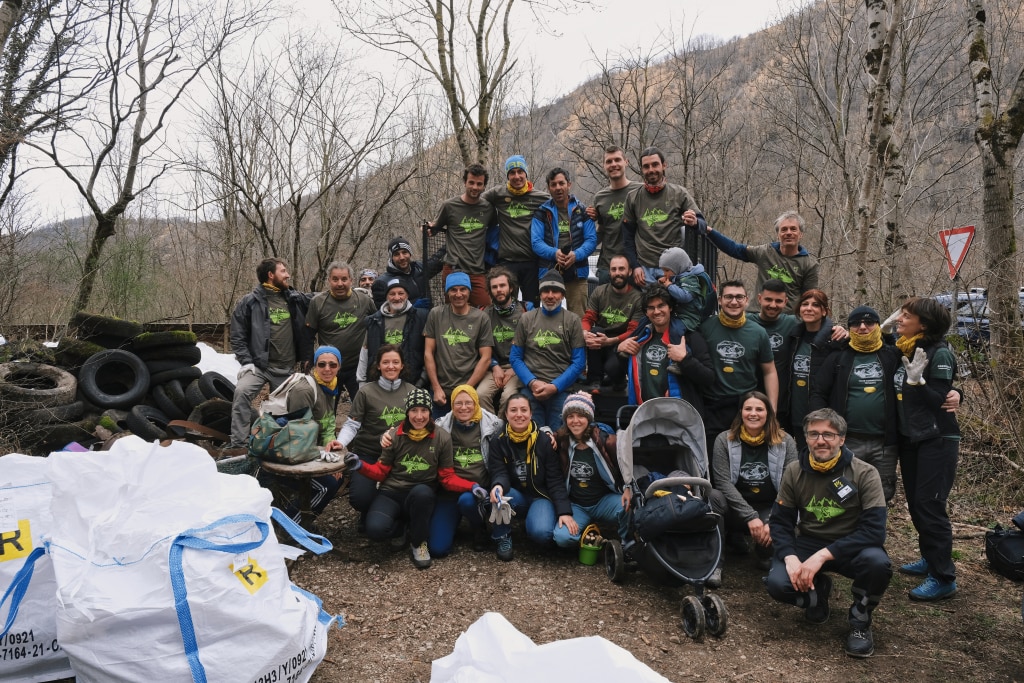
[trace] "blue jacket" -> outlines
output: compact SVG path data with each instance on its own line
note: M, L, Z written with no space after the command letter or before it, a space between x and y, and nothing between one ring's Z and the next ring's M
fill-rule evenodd
M668 373L668 396L686 400L703 416L704 412L703 391L715 383L717 379L706 341L697 330L688 330L682 321L676 318L671 318L669 326L669 339L672 344L678 344L685 340L687 348L687 357L679 364L680 374ZM632 336L641 346L641 352L628 358L627 375L627 399L629 405L639 405L645 400L655 397L641 395L641 364L639 356L643 351L642 347L651 340L654 330L645 316Z
M558 249L558 210L553 200L548 200L535 211L532 221L531 230L532 249L539 258L539 276L542 277L546 271L554 266ZM568 208L570 227L570 243L576 256L575 269L577 278L586 279L589 274L588 257L595 251L597 243L597 231L594 222L586 215L585 208L574 196L570 194Z

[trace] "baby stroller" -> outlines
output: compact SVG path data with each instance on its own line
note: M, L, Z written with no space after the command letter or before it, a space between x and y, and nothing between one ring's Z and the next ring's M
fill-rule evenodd
M692 405L682 399L656 398L637 406L623 406L617 416L617 446L618 462L626 484L633 487L633 516L630 526L630 538L623 541L607 540L603 549L607 576L614 582L623 582L627 570L641 569L654 579L667 584L682 583L693 586L695 594L684 597L681 606L682 627L690 638L699 638L706 632L714 636L722 636L727 629L727 610L720 596L704 593L705 583L720 562L723 540L718 528L719 515L711 511L708 501L711 487L703 421ZM679 472L694 476L665 476Z

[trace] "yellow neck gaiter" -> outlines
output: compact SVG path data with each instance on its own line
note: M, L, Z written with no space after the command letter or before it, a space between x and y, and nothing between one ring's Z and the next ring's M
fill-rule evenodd
M897 348L901 351L904 356L909 357L913 356L916 345L919 340L923 338L923 333L920 333L909 338L902 336L897 339L896 344Z
M275 286L268 283L262 283L262 286L265 290L273 292L279 292L282 290L281 289Z
M405 431L404 434L409 437L413 441L418 442L423 440L425 438L430 434L430 430L426 428L420 429L410 429Z
M841 449L831 460L824 462L820 462L815 459L812 454L808 454L811 468L817 472L822 473L830 471L838 462L841 456Z
M725 314L724 310L720 310L719 315L719 320L723 326L733 329L737 329L743 326L746 321L746 315L745 311L738 319L733 319Z
M882 346L882 332L880 326L875 326L873 330L867 334L859 334L851 329L849 343L850 347L855 351L861 353L872 353L879 350Z
M766 431L762 430L760 434L756 436L751 435L746 429L745 425L741 425L740 436L740 440L744 443L751 446L761 446L765 441L766 435Z
M521 196L526 194L531 191L534 187L532 181L527 181L523 188L519 190L512 188L510 184L507 184L507 188L508 192L514 196Z
M338 379L336 375L331 382L325 382L319 378L315 371L312 374L317 384L333 392L337 389L338 383Z

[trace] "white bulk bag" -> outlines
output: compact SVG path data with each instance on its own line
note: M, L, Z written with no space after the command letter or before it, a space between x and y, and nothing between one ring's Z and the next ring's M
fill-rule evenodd
M51 558L44 554L42 536L50 531L51 523L50 506L53 488L46 478L46 459L18 454L8 454L0 458L0 596L0 681L18 681L33 682L50 681L74 676L68 658L58 644L55 617L56 583Z
M526 680L532 683L591 683L595 681L628 681L632 683L669 683L667 679L636 659L630 652L599 636L576 638L537 645L498 613L489 612L483 615L459 636L451 654L433 661L431 671L431 683L519 683Z
M271 495L249 476L220 474L207 451L179 441L163 447L131 437L117 441L112 452L50 455L49 476L54 485L52 511L55 522L49 545L57 580L57 633L81 683L89 681L308 681L325 654L328 626L337 619L323 612L319 599L291 584L281 550L270 526ZM273 516L311 549L325 553L331 545L323 538L319 544L277 510Z

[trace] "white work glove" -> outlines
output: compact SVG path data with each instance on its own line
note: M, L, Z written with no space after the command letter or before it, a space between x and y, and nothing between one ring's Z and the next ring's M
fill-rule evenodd
M895 334L896 324L902 313L902 309L898 309L893 313L880 325L881 331L885 334Z
M240 379L245 373L250 371L255 372L255 365L251 363L241 366L237 374L236 379Z
M905 356L901 359L906 372L906 383L913 386L922 385L927 384L923 376L928 366L928 360L927 355L923 349L918 348L915 351L913 359L909 359Z
M341 461L341 454L321 449L319 459L324 462L331 463L337 463Z
M511 497L501 496L499 505L492 505L489 521L493 524L501 524L506 525L510 524L513 516L515 516L515 512L510 506Z

